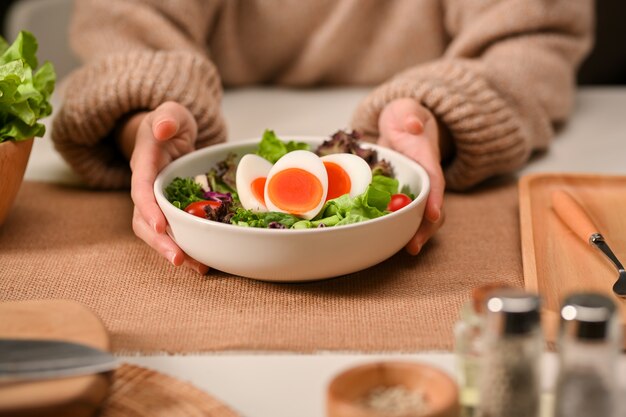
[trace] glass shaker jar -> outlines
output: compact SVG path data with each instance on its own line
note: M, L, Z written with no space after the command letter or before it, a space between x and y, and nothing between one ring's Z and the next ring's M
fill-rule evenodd
M600 294L581 293L572 295L565 300L561 310L561 328L559 344L560 369L556 389L556 404L555 417L585 417L590 416L619 417L619 405L617 367L622 341L620 324L615 305L610 298Z
M461 417L473 417L475 414L475 409L478 403L478 382L482 352L481 341L481 336L483 324L483 314L475 310L471 301L467 301L462 307L460 313L460 319L455 325L454 331L455 337L455 349L459 388L459 401L461 405Z
M479 398L479 389L478 384L483 346L482 336L485 314L485 305L486 299L492 292L511 287L507 284L498 282L483 285L472 289L471 299L464 303L460 311L459 318L454 327L456 362L460 393L461 417L475 417Z
M501 290L492 294L487 300L484 333L484 351L481 366L478 417L535 417L539 416L540 394L540 363L544 344L540 324L540 300L538 296L526 293L520 290Z

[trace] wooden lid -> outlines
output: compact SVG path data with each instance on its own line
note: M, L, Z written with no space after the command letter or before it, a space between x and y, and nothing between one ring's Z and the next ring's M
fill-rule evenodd
M109 338L103 323L89 308L77 302L66 300L33 300L29 301L12 301L0 303L0 338L30 338L60 340L81 343L104 350L110 350ZM0 391L0 416L51 416L80 417L93 415L105 397L111 381L111 373L3 385Z

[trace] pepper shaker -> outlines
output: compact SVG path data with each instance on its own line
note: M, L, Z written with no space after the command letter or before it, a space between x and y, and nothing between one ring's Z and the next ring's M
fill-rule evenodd
M600 294L581 293L572 295L565 300L561 310L561 329L559 343L560 370L556 388L556 404L555 417L583 417L590 416L619 417L618 377L616 372L620 349L622 345L620 324L615 305L610 298Z
M492 294L487 302L484 335L484 352L481 367L478 416L483 417L537 417L539 413L540 389L540 362L543 349L543 339L540 326L540 300L538 296L526 293L519 290L502 290Z

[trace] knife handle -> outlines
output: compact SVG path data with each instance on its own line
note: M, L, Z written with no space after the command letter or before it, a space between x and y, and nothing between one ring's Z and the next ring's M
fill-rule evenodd
M555 212L570 229L585 242L589 243L589 240L592 235L599 232L589 216L577 201L568 193L562 190L558 190L552 193L552 206Z

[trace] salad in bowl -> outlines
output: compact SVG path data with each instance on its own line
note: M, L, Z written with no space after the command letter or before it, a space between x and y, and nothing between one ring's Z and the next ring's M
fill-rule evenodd
M165 189L166 198L175 206L193 215L210 220L247 227L286 229L302 229L339 226L361 222L386 215L408 205L415 197L408 186L400 187L391 163L385 159L379 159L375 149L363 147L359 142L357 133L340 131L316 147L301 141L281 141L272 130L266 130L255 152L242 155L230 152L226 158L204 173L200 173L192 177L175 177Z
M171 163L160 172L154 185L155 197L168 222L168 232L179 246L191 257L211 267L237 275L271 281L305 281L333 277L358 271L387 259L407 244L421 223L429 187L428 175L419 164L390 149L358 141L357 133L340 131L328 138L291 137L285 141L268 129L260 139L235 141L195 151Z

